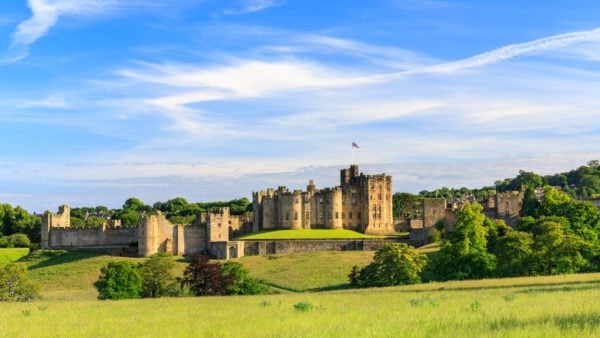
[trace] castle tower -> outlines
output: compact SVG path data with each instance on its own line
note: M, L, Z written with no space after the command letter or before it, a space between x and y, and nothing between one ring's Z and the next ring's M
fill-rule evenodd
M329 195L329 200L330 202L329 207L328 218L326 223L328 228L333 229L342 229L342 191L340 187L335 187L330 190Z
M223 207L208 211L207 216L207 228L208 234L207 238L209 243L212 242L225 242L229 241L229 234L230 214L229 207Z
M69 228L71 226L70 213L70 207L67 205L62 205L58 207L58 212L55 214L48 212L44 213L41 218L41 242L40 244L43 249L49 248L51 244L51 229L57 227Z
M392 202L392 182L391 177L384 174L374 175L365 176L362 182L363 200L363 212L364 216L363 223L365 233L376 234L391 234L396 232L393 225Z
M140 221L138 227L138 256L146 257L158 252L158 219L156 215L145 215Z

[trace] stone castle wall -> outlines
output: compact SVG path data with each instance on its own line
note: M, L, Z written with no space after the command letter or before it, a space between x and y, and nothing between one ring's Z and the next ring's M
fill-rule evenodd
M520 215L524 193L515 191L509 191L496 194L495 198L496 214L496 218L504 220L507 224L512 226L516 225Z
M291 192L285 187L281 186L276 190L272 188L253 193L254 222L259 222L253 225L254 231L272 229L308 229L312 228L349 229L371 234L395 234L395 230L392 209L392 178L384 174L378 175L369 175L359 174L358 166L352 164L351 168L340 170L340 186L322 189L317 189L311 180L305 192L298 190Z
M286 254L306 252L325 251L353 251L357 250L366 251L374 251L378 250L386 244L391 243L412 243L407 239L347 239L313 240L308 239L304 240L268 240L246 241L234 241L215 243L211 243L212 247L211 252L219 259L225 259L238 258L244 256L264 255L275 254Z

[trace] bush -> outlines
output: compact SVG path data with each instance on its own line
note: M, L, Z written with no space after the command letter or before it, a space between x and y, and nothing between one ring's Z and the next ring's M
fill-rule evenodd
M431 228L427 237L427 242L429 243L433 243L441 241L443 234L441 231L436 228Z
M0 236L0 248L8 248L10 244L9 242L9 238L5 236Z
M172 273L175 263L170 254L162 253L158 253L151 256L143 263L139 267L139 271L142 278L142 297L148 297L175 296L179 294L179 288L175 278Z
M184 271L183 277L181 281L181 286L189 288L194 295L199 296L222 295L226 294L228 289L233 283L233 277L229 276L225 276L222 272L220 263L217 262L211 263L208 257L201 255L193 255L190 263Z
M29 248L31 245L31 243L27 235L19 233L17 233L9 236L9 243L13 245L13 247Z
M125 261L119 261L117 262L111 262L101 269L101 274L98 280L94 283L94 287L98 290L99 294L98 299L125 299L140 298L142 290L142 279L136 266L132 263Z
M11 263L0 268L0 301L29 301L40 297L36 285L30 282L27 275L27 270L25 265L21 263Z
M258 281L249 277L249 271L243 267L242 263L231 261L227 261L221 265L221 270L224 276L228 278L232 278L232 284L227 287L226 294L231 295L252 295L265 293L267 291L267 287Z
M349 276L348 275L351 285L359 287L378 287L418 283L421 279L420 274L427 263L427 257L423 254L417 252L415 248L403 243L399 244L388 244L376 252L373 261L368 265L360 270L355 266Z

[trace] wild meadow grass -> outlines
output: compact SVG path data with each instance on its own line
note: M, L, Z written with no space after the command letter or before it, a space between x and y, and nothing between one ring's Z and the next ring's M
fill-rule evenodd
M292 292L268 295L192 298L170 298L116 301L99 301L91 284L96 280L101 266L112 260L123 259L141 263L141 258L122 258L82 252L32 254L20 260L29 265L30 277L42 286L43 300L26 303L0 303L0 337L119 337L123 336L142 337L166 336L187 337L408 337L505 337L509 336L544 337L600 337L600 273L571 275L444 282L360 290L350 289L322 292ZM239 259L255 277L263 277L271 284L297 291L330 290L345 287L347 271L352 265L367 265L374 252L325 252L259 257L246 257ZM179 275L186 263L175 257Z
M14 337L28 336L45 337L51 336L78 337L83 336L106 337L122 336L233 337L398 337L504 337L508 336L545 337L591 337L600 335L600 274L576 275L425 284L414 286L312 293L293 293L273 295L194 298L169 298L121 301L101 301L91 300L71 301L45 300L28 303L0 303L0 335Z
M26 256L29 252L29 248L0 248L0 266L16 261L22 257Z

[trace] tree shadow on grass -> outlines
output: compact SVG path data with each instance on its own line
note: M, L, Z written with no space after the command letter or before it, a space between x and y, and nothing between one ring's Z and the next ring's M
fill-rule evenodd
M324 287L308 289L307 292L320 292L331 291L342 290L355 289L348 283L344 283L342 284L332 285Z
M28 269L33 270L58 265L65 264L106 255L106 253L93 251L77 251L71 252L63 250L40 250L31 253L31 254L18 260L20 262L28 264Z

